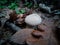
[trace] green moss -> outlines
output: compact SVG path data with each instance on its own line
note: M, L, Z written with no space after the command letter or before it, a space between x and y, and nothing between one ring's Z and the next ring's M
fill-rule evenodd
M10 9L14 10L19 7L18 6L16 3L15 3L10 3L12 4L7 7Z
M17 14L24 14L26 12L25 9L18 10L17 7L15 10Z
M17 7L18 3L17 5L15 4L21 1L19 0L8 0L10 1L6 0L0 0L0 8L5 8L5 6L10 8L13 9L15 8L13 7Z
M0 0L0 3L1 5L7 3L9 1L7 0Z

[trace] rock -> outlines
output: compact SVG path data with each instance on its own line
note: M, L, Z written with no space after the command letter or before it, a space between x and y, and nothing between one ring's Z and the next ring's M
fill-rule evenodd
M47 29L47 31L50 30L50 31L54 29L55 25L53 20L52 19L46 18L46 20L45 18L39 26L38 24L38 29L43 32L44 31L46 31ZM49 28L49 29L48 29L48 28Z
M40 25L38 25L38 29L43 32L47 30L47 31L50 30L51 30L51 28L49 29L47 28L50 28L45 25L43 24Z
M45 20L41 23L43 24L38 25L38 29L43 37L43 38L48 39L49 38L51 33L54 28L54 27L53 23L49 20Z
M26 45L48 45L48 41L43 39L38 40L34 39L27 39L26 43L28 44Z
M41 38L42 39L38 38L40 39L34 37L34 36L31 35L31 33L35 30L33 29L21 29L23 30L19 31L16 33L11 37L11 41L12 41L19 44L25 44L26 43L28 45L48 45L48 40L43 39Z
M41 31L34 30L32 33L32 34L34 37L40 39L38 38L43 38L43 37L40 32Z
M48 44L52 45L56 45L57 43L57 42L54 36L50 35L51 34L53 33L47 31L47 30L43 32L37 31L39 30L29 29L21 29L21 30L17 32L12 36L10 40L16 43L21 44L34 45L48 45ZM32 34L33 32L33 36Z
M11 41L12 41L19 44L24 44L26 39L31 38L32 38L32 34L31 36L32 31L34 31L34 29L21 29L21 30L17 32L11 37Z

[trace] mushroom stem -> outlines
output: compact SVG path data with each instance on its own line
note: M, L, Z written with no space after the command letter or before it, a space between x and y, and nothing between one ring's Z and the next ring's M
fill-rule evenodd
M34 14L31 14L27 16L26 15L25 22L25 23L31 26L32 26L32 28L37 30L38 25L37 27L37 25L41 24L42 20L40 16L36 13L32 13Z

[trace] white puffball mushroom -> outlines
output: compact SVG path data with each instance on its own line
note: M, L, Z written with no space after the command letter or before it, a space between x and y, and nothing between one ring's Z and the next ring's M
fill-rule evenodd
M33 26L40 24L41 24L42 20L40 16L39 15L35 13L36 14L31 14L27 16L26 15L25 22L26 23Z

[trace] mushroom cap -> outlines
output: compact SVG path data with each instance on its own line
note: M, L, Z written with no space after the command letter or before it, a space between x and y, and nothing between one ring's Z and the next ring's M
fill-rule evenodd
M28 24L34 26L40 24L41 24L42 20L40 16L39 15L35 13L36 14L31 14L27 16L26 15L25 22Z

